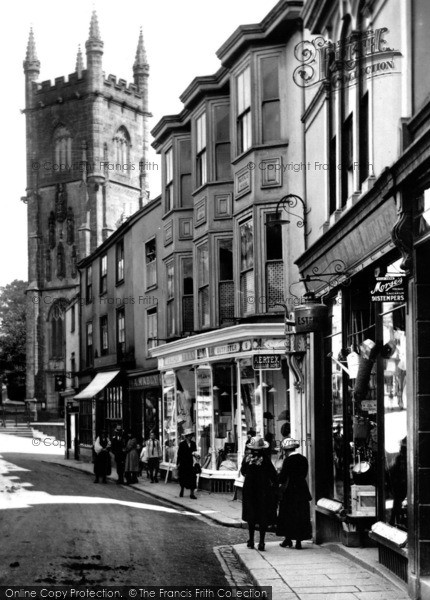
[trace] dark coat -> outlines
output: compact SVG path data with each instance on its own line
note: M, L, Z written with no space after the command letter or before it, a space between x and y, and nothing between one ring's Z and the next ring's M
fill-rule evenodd
M178 449L177 460L178 473L180 486L189 489L194 490L196 486L196 475L193 469L193 457L192 453L196 451L196 443L192 440L189 446L187 441L183 440L179 445Z
M312 498L310 494L306 478L308 471L308 461L303 455L296 453L285 457L279 477L282 493L280 503L276 534L292 540L303 540L312 538L312 528L310 518L310 509L309 502Z
M110 443L108 438L103 436L98 436L97 440L100 445L102 449L98 453L94 451L94 473L97 478L101 477L104 478L111 474L111 461L109 449Z
M276 521L276 503L277 475L276 470L267 454L257 454L253 453L245 456L242 462L241 471L245 478L244 480L242 498L242 519L252 524L259 524L261 528L265 529Z

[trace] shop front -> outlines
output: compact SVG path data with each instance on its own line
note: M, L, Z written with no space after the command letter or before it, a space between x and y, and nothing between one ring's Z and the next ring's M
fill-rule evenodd
M244 453L248 430L252 430L261 435L269 442L274 457L290 420L288 384L288 370L285 354L285 337L283 324L254 324L237 326L195 336L167 344L153 350L152 355L158 358L158 366L162 376L163 397L161 415L161 439L164 450L162 469L173 470L176 463L177 449L187 430L193 430L198 451L201 457L202 473L200 479L200 488L222 492L232 491Z
M408 504L408 447L411 442L408 430L413 408L413 393L411 367L411 325L408 294L408 275L403 269L402 256L390 237L397 218L395 202L388 196L375 196L366 213L353 210L297 261L302 275L328 308L328 322L325 330L312 335L311 346L308 352L314 389L310 391L313 428L314 457L313 461L316 534L317 543L336 541L348 546L378 546L380 561L406 582L408 575L408 534L411 508Z
M128 374L128 391L130 415L130 422L128 428L132 430L137 437L139 441L149 439L150 432L154 432L159 439L161 433L160 428L160 420L162 396L161 377L158 372L150 373Z

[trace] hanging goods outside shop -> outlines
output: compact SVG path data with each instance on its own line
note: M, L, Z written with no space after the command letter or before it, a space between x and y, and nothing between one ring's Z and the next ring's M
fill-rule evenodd
M328 307L316 300L314 292L307 292L304 296L304 303L295 308L294 312L295 316L295 325L296 333L302 333L322 331L325 329L328 315Z

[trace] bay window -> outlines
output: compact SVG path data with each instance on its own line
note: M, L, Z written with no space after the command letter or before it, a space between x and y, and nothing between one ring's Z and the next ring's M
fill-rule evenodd
M280 118L279 78L279 56L263 57L260 62L261 81L262 89L261 96L262 142L265 143L277 141L281 139Z
M165 213L169 212L173 207L173 152L171 147L165 154Z

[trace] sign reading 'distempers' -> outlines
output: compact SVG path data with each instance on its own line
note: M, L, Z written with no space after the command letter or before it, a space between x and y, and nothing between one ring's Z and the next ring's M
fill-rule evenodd
M376 277L375 285L370 292L372 302L406 302L406 287L405 280L403 275L387 275L382 277Z

